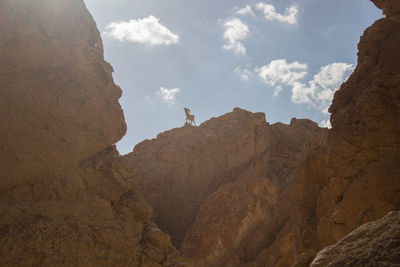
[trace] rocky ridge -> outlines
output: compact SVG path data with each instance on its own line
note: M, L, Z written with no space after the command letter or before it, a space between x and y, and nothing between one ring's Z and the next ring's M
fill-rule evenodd
M247 258L236 262L239 264L254 259L263 248L272 242L276 233L283 225L288 216L286 194L294 178L294 167L303 160L309 151L325 142L328 130L319 128L317 124L308 120L292 119L290 125L279 123L271 125L266 122L264 113L252 113L235 107L232 112L205 122L198 127L185 126L159 134L156 139L145 141L137 145L132 153L125 156L143 179L142 190L145 198L154 209L154 219L163 231L171 235L174 244L178 247L182 245L181 249L187 257L192 258L195 265L204 266L228 260L229 254ZM256 245L249 241L263 231L265 232Z
M176 129L159 135L155 140L147 141L137 146L129 158L144 180L142 189L145 197L155 210L155 219L163 231L167 232L186 255L193 258L193 266L308 266L318 251L337 242L362 224L382 218L390 211L400 209L400 173L400 125L398 120L400 108L400 82L398 74L400 70L399 10L399 1L372 1L383 10L387 17L377 21L365 31L359 43L358 64L354 72L336 93L330 110L332 127L327 136L320 132L319 141L297 150L297 146L288 146L293 135L278 130L281 125L273 126L261 122L256 113L249 123L242 110L237 109L198 128ZM211 123L218 123L219 127L217 133L211 131ZM294 135L303 144L307 143L303 137ZM291 151L304 151L298 158ZM287 158L293 159L292 164L287 164ZM259 193L256 188L267 193Z

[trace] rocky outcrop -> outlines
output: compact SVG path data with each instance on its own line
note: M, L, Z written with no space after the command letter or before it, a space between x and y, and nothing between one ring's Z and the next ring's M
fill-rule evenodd
M113 82L111 65L104 61L102 42L94 21L81 0L62 0L2 0L0 4L0 177L0 188L57 177L66 173L76 167L79 162L106 148L120 139L125 133L126 128L122 111L118 101L122 91Z
M331 108L330 106L332 129L328 138L329 156L328 160L330 169L327 173L328 183L319 196L317 211L318 223L317 235L323 246L336 242L352 230L367 222L381 218L390 211L400 208L400 123L398 119L400 115L400 78L398 74L400 70L400 36L394 33L400 32L400 18L398 14L400 2L396 1L376 1L379 7L383 8L387 18L379 20L366 30L359 43L358 64L354 72L336 93Z
M287 200L283 201L286 191L293 182L293 169L305 156L308 151L324 143L328 130L319 128L316 123L306 120L293 119L289 125L279 123L272 125L266 123L264 113L252 113L235 107L232 112L205 122L198 127L185 126L162 133L155 139L145 141L137 145L132 153L126 156L143 178L142 188L145 198L153 208L156 222L164 232L170 234L175 245L179 246L184 242L182 249L187 257L193 258L193 264L207 265L222 261L232 260L239 264L256 258L259 251L272 242L276 233L284 225L284 218L287 214ZM256 237L260 239L257 244L250 242ZM246 259L229 258L239 252L235 257L245 257ZM281 201L285 204L275 205Z
M113 68L103 59L102 43L95 24L82 0L1 0L0 5L0 211L0 266L183 266L180 255L172 245L169 236L161 232L151 220L152 209L143 199L138 187L140 179L124 158L120 157L113 144L125 134L125 122L118 100L121 94L120 88L114 84L111 73Z
M399 266L400 260L400 212L391 212L383 218L376 221L365 224L357 229L353 231L342 239L336 244L328 247L319 252L310 266L314 267L321 266Z
M3 215L0 224L0 265L5 266L147 266L180 266L180 256L170 242L170 237L160 231L156 225L150 221L152 209L143 199L137 186L140 181L134 170L127 167L126 161L120 156L113 146L85 161L68 176L18 186L2 191L0 199L0 210Z
M129 157L144 179L143 190L145 197L155 210L155 219L162 229L172 235L175 244L179 245L184 240L181 250L193 259L194 266L266 266L308 266L317 252L324 247L335 243L362 224L381 218L390 211L400 209L400 124L398 118L400 114L400 38L399 1L377 1L377 6L382 8L387 17L376 22L366 30L359 43L358 64L354 72L336 93L330 110L332 127L324 144L325 133L317 129L310 135L311 123L303 120L308 126L291 130L298 120L293 121L289 127L281 124L271 125L266 124L261 114L250 114L238 109L231 113L205 123L198 128L186 127L160 134L157 139L139 144ZM254 189L253 184L267 192L260 195Z
M263 178L251 179L227 184L221 187L204 202L201 206L194 223L187 234L181 249L187 257L194 259L193 266L241 266L245 263L255 259L266 245L271 243L282 224L282 215L285 214L284 210L278 211L276 208L281 200L280 197L280 190L267 179Z
M396 33L400 31L400 20L398 11L400 6L399 1L373 1L383 10L387 17L376 22L364 32L359 44L358 64L354 72L336 93L330 109L332 128L329 132L327 144L309 154L306 160L296 167L294 183L291 189L292 200L290 226L287 232L293 234L294 258L298 266L308 266L316 252L325 247L335 243L361 225L380 218L389 212L400 208L400 125L398 118L400 114L400 80L398 74L400 70L400 38ZM285 242L284 236L274 242L276 247ZM277 254L276 249L272 254Z

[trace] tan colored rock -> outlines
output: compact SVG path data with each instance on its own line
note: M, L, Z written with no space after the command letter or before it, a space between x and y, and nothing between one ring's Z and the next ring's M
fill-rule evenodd
M272 241L279 225L278 216L275 209L279 200L279 189L266 179L252 179L228 184L221 187L202 204L195 221L187 234L181 249L186 256L193 259L193 266L239 266L245 262L244 257L250 258L255 258L263 247Z
M314 267L321 266L381 266L400 266L400 211L395 212L391 212L381 219L365 224L353 231L342 239L337 243L322 250L317 255L310 266Z
M122 111L118 101L122 91L113 82L111 65L104 61L102 42L94 21L81 0L1 0L0 5L0 176L0 189L28 182L33 182L62 175L77 166L79 162L118 141L125 133L126 128Z
M137 187L140 179L123 158L119 156L115 148L110 148L81 163L81 167L74 169L71 175L58 179L49 179L45 181L17 186L12 189L1 192L0 203L0 211L4 215L0 221L0 266L182 266L180 255L171 244L169 236L161 232L157 226L149 220L153 210L143 199L141 194Z
M137 170L139 175L143 177L143 191L146 199L153 208L157 225L165 232L171 235L174 244L178 247L182 243L188 230L194 222L197 213L200 207L209 196L226 184L240 180L252 178L268 178L276 186L286 188L293 182L293 167L302 160L310 149L322 143L326 137L327 130L319 128L317 124L308 120L301 120L293 119L289 125L279 123L272 125L266 123L264 113L252 113L235 107L232 112L205 122L198 127L186 126L159 134L156 139L145 141L137 145L132 153L127 156Z
M381 218L389 211L400 208L400 123L398 119L400 115L400 78L398 74L400 70L400 40L398 35L392 33L400 31L400 18L393 15L400 7L400 1L374 1L390 17L379 20L366 30L359 43L358 64L354 72L336 93L330 110L332 127L328 139L329 166L330 170L327 174L329 179L327 185L320 194L317 210L318 224L318 238L324 246L334 243L354 229L367 222Z
M119 87L114 84L111 74L113 68L103 60L102 42L95 24L82 0L1 0L0 5L0 212L0 266L182 266L180 253L172 246L169 236L161 232L151 220L152 209L144 200L138 188L140 178L124 158L120 157L113 144L121 138L125 131L125 122L118 100L121 94Z
M292 200L291 209L291 225L287 233L293 233L295 242L295 266L306 266L309 260L308 251L318 251L324 247L335 243L362 224L381 218L388 212L400 209L400 124L398 118L400 114L400 81L398 73L400 72L400 43L399 36L393 32L400 32L400 20L396 14L400 4L398 1L374 1L390 17L379 20L366 30L359 43L358 64L354 72L336 93L330 109L332 128L329 132L327 144L311 152L305 161L296 167L295 178L291 191ZM280 237L270 247L279 247L285 237ZM269 254L276 255L276 248Z

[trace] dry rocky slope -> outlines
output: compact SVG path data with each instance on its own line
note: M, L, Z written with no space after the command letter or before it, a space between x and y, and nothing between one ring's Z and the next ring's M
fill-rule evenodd
M126 128L122 111L118 101L122 91L113 83L112 68L103 58L102 42L94 21L81 0L0 0L0 214L0 266L180 266L180 256L170 242L170 237L162 233L155 224L150 221L152 210L144 201L138 189L139 178L112 145L124 135Z
M279 123L271 125L266 122L264 113L252 113L235 107L232 112L205 122L198 127L185 126L159 134L156 139L145 141L137 145L132 153L124 157L132 164L143 179L142 190L145 197L153 208L156 222L163 231L171 235L174 244L178 247L182 246L182 250L187 257L192 258L195 265L206 266L231 260L239 264L255 259L259 252L273 241L275 235L287 219L288 203L286 199L287 190L293 182L294 176L293 171L295 166L304 159L308 151L325 143L328 130L319 128L316 123L303 119L293 119L289 125ZM235 256L243 259L230 259Z

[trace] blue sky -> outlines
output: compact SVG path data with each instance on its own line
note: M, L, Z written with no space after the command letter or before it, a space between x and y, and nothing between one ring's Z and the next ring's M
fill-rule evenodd
M292 117L311 119L324 125L330 120L327 110L334 92L349 75L357 63L357 44L364 29L382 16L380 11L368 0L280 0L256 1L220 0L216 1L166 0L84 0L93 16L102 35L106 60L113 64L115 82L124 90L120 102L124 111L128 128L127 135L116 145L121 154L129 153L138 142L155 137L159 133L169 129L183 126L185 120L184 107L190 108L198 124L231 111L236 106L255 112L264 112L269 123L279 122L288 123Z

